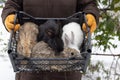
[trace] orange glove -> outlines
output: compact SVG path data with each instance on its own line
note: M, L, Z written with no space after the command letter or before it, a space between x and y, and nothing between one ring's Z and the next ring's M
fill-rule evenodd
M95 31L97 26L96 20L94 16L91 14L87 14L86 17L88 26L90 27L90 31L91 33ZM85 32L86 30L86 26L84 22L82 26L82 27Z
M15 14L11 14L7 16L5 20L5 25L6 29L10 32L12 30L16 31L20 28L20 24L18 24L14 25Z

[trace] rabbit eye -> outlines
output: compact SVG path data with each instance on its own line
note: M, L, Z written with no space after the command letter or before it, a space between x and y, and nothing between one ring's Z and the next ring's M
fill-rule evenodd
M72 53L71 51L71 55L74 55L73 51Z
M51 31L47 31L47 33L50 37L52 34L52 32Z

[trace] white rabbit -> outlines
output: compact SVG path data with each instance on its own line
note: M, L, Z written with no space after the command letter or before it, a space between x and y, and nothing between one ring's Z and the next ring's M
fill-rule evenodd
M77 23L75 22L71 22L63 26L62 41L63 39L64 44L64 48L67 47L77 50L79 53L78 53L80 56L80 50L79 49L83 41L83 33L81 29L81 26Z

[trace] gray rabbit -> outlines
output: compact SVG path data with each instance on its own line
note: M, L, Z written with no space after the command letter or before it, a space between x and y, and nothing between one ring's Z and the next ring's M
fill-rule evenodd
M65 47L63 51L62 52L61 51L59 55L55 55L56 52L50 47L49 46L48 44L43 41L38 42L34 47L33 46L31 57L37 59L35 58L42 59L46 59L50 58L48 59L53 58L51 59L58 58L68 58L78 56L78 51L76 51L76 50L71 48ZM68 63L67 61L58 61L60 62L56 61L33 61L34 64L43 64L43 63L47 65L46 67L45 65L43 66L39 65L41 66L37 65L34 67L37 67L43 70L58 70L59 71L64 69L68 67L69 66L66 66ZM65 64L66 62L66 65L64 66L58 65L48 65L52 63L53 64L63 64L61 63Z

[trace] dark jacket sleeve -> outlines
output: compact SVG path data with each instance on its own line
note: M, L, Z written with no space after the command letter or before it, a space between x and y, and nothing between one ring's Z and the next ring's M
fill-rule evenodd
M17 11L22 10L22 0L7 0L5 4L5 7L4 7L1 15L3 23L4 23L5 18L10 14L15 13Z
M81 10L85 12L86 13L90 13L94 15L98 24L99 21L99 15L100 17L99 13L99 9L97 8L97 4L96 0L78 0L78 10Z

